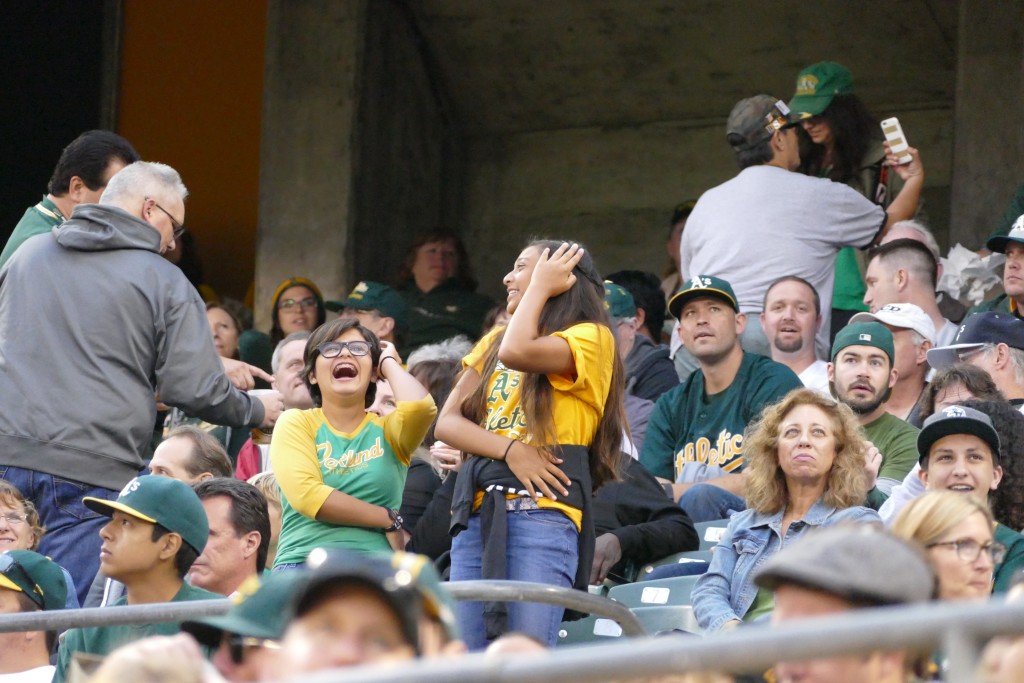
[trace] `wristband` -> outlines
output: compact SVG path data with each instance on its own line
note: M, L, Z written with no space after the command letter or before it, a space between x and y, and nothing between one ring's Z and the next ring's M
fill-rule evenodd
M385 508L392 522L392 526L381 529L385 533L393 532L402 528L404 521L397 509Z
M516 443L516 439L511 439L503 454L500 460L505 461L512 447Z

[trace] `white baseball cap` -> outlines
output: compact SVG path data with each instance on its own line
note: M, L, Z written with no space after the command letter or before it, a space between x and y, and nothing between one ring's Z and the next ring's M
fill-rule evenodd
M934 345L936 336L934 323L930 318L919 306L909 303L895 303L884 306L874 313L862 312L855 314L849 322L867 322L876 321L892 327L910 329L916 332Z

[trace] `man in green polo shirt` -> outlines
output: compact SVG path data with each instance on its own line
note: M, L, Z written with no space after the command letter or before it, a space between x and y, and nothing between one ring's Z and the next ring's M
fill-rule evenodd
M0 256L0 266L4 265L24 241L35 235L46 233L69 218L74 206L85 203L97 203L111 177L125 166L141 159L127 140L110 131L94 130L82 134L64 149L48 184L48 192L38 204L28 209L15 228Z
M212 599L221 599L220 595L184 583L184 576L208 543L209 529L206 513L197 495L187 484L171 478L151 475L133 478L121 492L116 501L87 497L82 502L92 510L112 519L101 531L100 566L103 574L125 584L126 594L115 605L130 605ZM181 630L178 623L137 624L72 629L68 631L60 648L54 682L59 683L65 679L73 657L77 652L104 656L123 644L153 635L171 635Z
M879 322L856 322L843 327L836 336L832 350L832 359L827 368L830 390L834 397L851 408L855 414L867 440L871 442L878 452L871 451L866 467L874 477L874 485L868 493L867 505L877 510L888 498L893 487L901 482L917 461L917 429L887 411L884 404L889 399L899 374L894 368L895 349L892 332Z

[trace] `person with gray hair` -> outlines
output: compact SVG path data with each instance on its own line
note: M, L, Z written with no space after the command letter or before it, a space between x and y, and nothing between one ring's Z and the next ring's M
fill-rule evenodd
M99 564L100 531L105 519L82 505L83 496L115 500L118 491L142 469L156 418L156 395L164 403L212 423L241 427L273 424L282 408L279 396L253 397L233 386L215 350L203 302L181 271L162 257L182 234L187 191L176 170L161 163L135 162L112 177L98 204L78 204L68 220L50 233L27 240L0 272L0 467L5 479L39 504L39 513L49 531L39 550L69 570L83 600Z

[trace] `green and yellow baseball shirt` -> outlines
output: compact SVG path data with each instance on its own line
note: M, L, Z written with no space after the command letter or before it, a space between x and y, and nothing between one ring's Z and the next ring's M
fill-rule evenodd
M369 503L395 509L400 507L411 454L422 441L436 413L433 400L429 395L417 401L399 401L395 411L382 419L369 413L353 433L341 432L330 426L321 408L285 411L276 424L270 448L270 461L282 492L282 527L275 565L304 562L311 549L319 547L353 549L368 552L392 552L385 535L378 529L341 525L315 519L317 514L332 491L338 491Z

